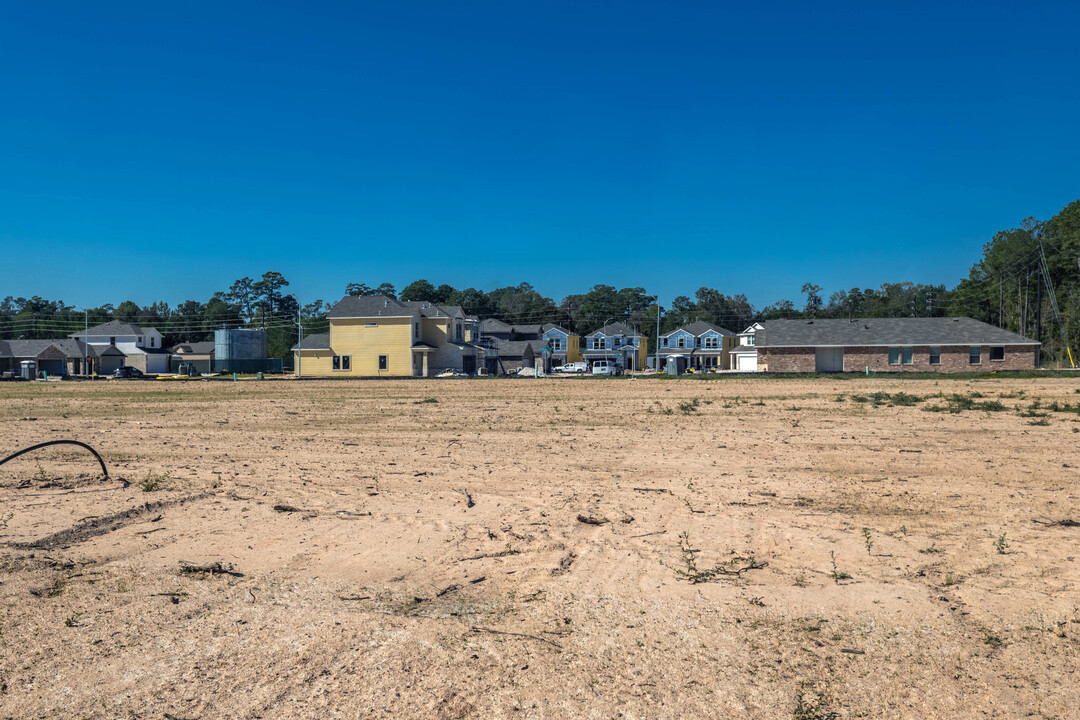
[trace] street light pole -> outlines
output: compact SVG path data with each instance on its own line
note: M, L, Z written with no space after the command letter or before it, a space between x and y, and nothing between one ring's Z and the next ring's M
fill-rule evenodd
M298 332L297 355L297 378L302 377L302 343L303 337L302 318L300 301L295 294L289 294L297 303L297 320Z
M662 312L662 307L657 304L657 317L656 336L655 359L655 369L658 374L660 372L659 359L660 335L660 319Z

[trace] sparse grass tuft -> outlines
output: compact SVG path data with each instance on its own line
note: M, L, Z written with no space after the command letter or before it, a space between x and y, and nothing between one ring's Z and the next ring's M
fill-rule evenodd
M439 401L436 397L428 397L423 399L415 401L415 404L437 404Z
M1005 555L1009 547L1011 547L1006 538L1006 533L1002 533L994 542L994 546L998 554Z
M136 485L141 488L144 492L151 492L160 489L171 476L170 472L156 475L148 472L146 477L136 482Z
M835 558L835 551L830 551L832 566L832 571L829 575L838 586L841 580L852 579L852 575L848 573L839 570Z

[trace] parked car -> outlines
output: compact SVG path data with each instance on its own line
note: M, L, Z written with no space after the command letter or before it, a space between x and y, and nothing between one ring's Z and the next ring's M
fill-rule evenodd
M617 366L613 363L606 360L598 360L593 362L592 375L617 375Z
M575 373L580 374L586 372L587 367L585 362L564 363L562 366L555 368L555 372L566 373Z
M136 368L129 366L123 366L114 370L113 377L116 378L144 378L145 376L143 372Z

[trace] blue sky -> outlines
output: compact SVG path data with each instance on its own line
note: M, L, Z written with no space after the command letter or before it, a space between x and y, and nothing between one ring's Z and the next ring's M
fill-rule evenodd
M240 276L280 270L303 301L338 298L349 281L403 285L414 279L485 289L527 281L554 299L600 284L646 287L664 302L704 285L747 295L758 307L798 295L804 281L832 290L906 280L955 285L993 233L1032 215L1046 219L1080 195L1080 51L1074 38L1080 15L1077 3L751 3L520 3L10 3L0 29L0 295L38 295L75 304L202 300Z

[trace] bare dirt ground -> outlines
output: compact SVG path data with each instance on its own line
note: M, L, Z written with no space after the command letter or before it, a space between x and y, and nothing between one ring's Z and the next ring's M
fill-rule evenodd
M1060 521L1080 521L1080 380L576 379L533 380L12 383L0 384L0 456L46 439L81 439L102 451L113 477L103 481L91 456L75 448L49 448L0 466L0 717L31 718L778 718L1080 718L1080 528ZM231 574L180 571L181 561L224 564Z

